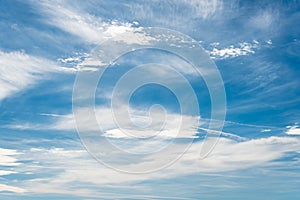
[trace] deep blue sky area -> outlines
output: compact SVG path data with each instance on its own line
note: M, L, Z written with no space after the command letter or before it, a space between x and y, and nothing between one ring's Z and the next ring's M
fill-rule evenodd
M36 1L0 0L0 200L26 199L219 199L272 199L276 200L299 199L300 189L300 0L258 0L254 1L240 0L141 0L90 0ZM208 141L217 141L205 158L199 158ZM178 50L179 54L165 50L165 46ZM114 55L120 53L123 48L129 50L115 59ZM148 26L160 30L159 34L149 31ZM148 173L133 174L144 170ZM216 128L215 124L223 126Z

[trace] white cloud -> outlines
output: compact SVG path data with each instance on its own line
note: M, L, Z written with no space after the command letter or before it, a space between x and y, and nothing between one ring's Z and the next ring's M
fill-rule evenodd
M56 117L61 117L62 115L51 113L40 113L41 116L45 116Z
M22 163L19 163L17 158L15 157L20 154L18 151L9 149L0 148L0 166L17 166L21 164Z
M22 155L23 154L18 151L13 149L8 149L0 148L0 167L4 167L4 170L0 169L0 180L2 175L3 176L14 174L17 174L16 168L21 165L18 158L17 157ZM24 193L25 191L25 190L21 188L4 184L0 184L0 192L5 192Z
M292 138L286 137L276 137L272 136L267 138L254 139L242 142L238 142L226 139L221 139L212 153L203 163L215 169L213 170L220 170L222 171L243 169L256 166L263 165L272 165L272 161L280 158L284 157L284 153L291 151L300 151L299 145L300 140Z
M86 14L79 14L62 6L57 2L40 1L39 4L42 11L48 17L47 22L64 30L88 41L88 42L97 43L103 40L104 35L103 34L103 23L98 19L90 15Z
M44 78L47 73L52 72L69 72L73 70L69 68L58 67L55 63L45 59L29 55L19 51L11 52L4 52L0 51L0 100L1 100L17 92L35 84L37 80Z
M199 153L202 142L193 143L189 150L173 165L168 168L151 173L136 175L118 172L102 165L95 160L83 149L45 148L33 148L24 152L20 159L31 160L32 162L27 163L19 167L15 166L16 170L21 169L36 174L43 173L47 176L23 181L18 185L30 192L41 194L45 193L68 194L93 197L99 195L99 190L94 190L93 187L87 187L92 185L111 187L122 187L124 183L128 187L140 181L160 179L169 179L189 174L208 173L214 173L230 171L237 171L257 166L267 166L278 165L278 161L273 161L284 157L285 153L293 151L300 152L300 142L299 138L282 137L267 137L269 138L256 139L240 142L225 138L221 138L211 155L202 160L199 160ZM157 162L161 159L165 159L168 155L164 154L156 154L154 155L145 155L146 162ZM119 165L129 165L132 170L141 167L145 163L135 163L133 162L129 164L119 163ZM171 153L176 154L181 153L184 144L176 144ZM74 189L74 185L84 185L86 189L80 189L81 187Z
M144 45L146 44L150 44L150 41L155 40L155 38L148 36L141 32L138 32L143 29L141 28L135 30L134 29L128 30L122 34L119 35L122 37L117 37L113 38L115 42L116 41L121 41L128 44L140 44ZM113 35L112 33L111 35ZM118 32L117 33L118 35Z
M34 124L30 123L20 124L10 124L4 127L13 129L28 130L61 130L72 131L76 130L76 124L73 113L64 115L46 114L46 116L56 116L56 122L50 125L44 124ZM95 115L97 120L101 123L101 128L105 133L107 137L117 138L119 137L123 138L127 136L119 133L118 129L118 125L114 121L114 117L111 109L107 107L97 107L95 110ZM81 108L76 110L77 119L81 124L81 130L86 131L100 131L100 125L93 123L90 119L86 118L86 113L90 110L87 108ZM149 113L146 111L141 112L137 110L132 109L133 112L137 113L129 116L131 117L130 121L124 120L126 126L131 128L128 130L134 131L135 129L133 128L134 124L144 124L152 120L148 115ZM196 118L189 116L183 116L175 114L170 114L166 121L166 125L164 127L166 132L168 130L175 130L182 117L184 117L191 120L191 125L195 123ZM189 132L188 137L190 137L195 134L194 126L192 126L193 131ZM157 116L156 121L163 120L161 116ZM131 119L135 122L131 123ZM123 116L127 118L128 116Z
M124 120L126 122L125 126L122 121L122 127L127 127L127 129L120 129L114 121L114 117L111 109L104 107L99 107L95 109L95 114L98 122L101 122L101 128L104 132L104 136L114 138L128 138L129 136L124 133L124 131L132 135L139 136L148 137L154 134L155 130L159 130L157 137L168 138L174 138L178 137L189 138L196 138L195 134L197 133L198 121L198 117L183 115L172 113L168 113L165 118L160 114L149 116L148 111L144 111L133 109L131 109L130 121ZM73 116L73 114L69 114L62 117L58 120L56 124L52 125L52 129L65 130L75 130L76 126ZM78 118L77 120L81 122L85 126L81 126L81 130L92 131L98 131L101 129L97 126L88 119L86 118L85 114L88 110L84 108L80 108L82 109L76 111ZM143 124L147 124L148 122L152 123L151 130L145 131L147 130L139 131L139 125ZM181 125L181 121L187 121L190 123ZM130 116L125 116L124 117L120 117L117 119L124 119ZM177 135L180 128L182 133L183 134ZM164 122L163 127L160 127L162 121Z
M139 32L142 28L134 28L137 24L135 20L131 23L123 23L116 21L105 22L100 18L81 11L72 9L65 5L59 5L63 2L56 2L56 3L45 1L39 2L39 4L42 11L48 17L46 22L57 27L82 39L82 41L94 44L98 44L106 40L114 37L118 40L131 44L136 43L144 43L153 38L143 34ZM115 36L122 35L122 37L117 37Z
M207 132L210 134L218 136L222 136L232 139L240 141L244 141L247 140L245 137L241 137L241 136L230 133L229 133L222 131L211 130L206 128L203 128L199 127L199 129Z
M272 40L268 40L264 42L268 43L266 44L272 45L272 43L273 45Z
M11 192L18 193L22 193L26 192L26 190L22 188L13 186L6 185L4 184L0 184L0 192Z
M240 56L243 56L256 53L255 52L255 50L259 48L259 44L256 40L252 43L242 42L235 46L236 45L230 45L229 47L223 48L221 49L216 46L220 46L218 45L212 45L215 47L211 50L207 52L209 53L211 58L216 59L221 59L232 58Z
M155 120L154 125L150 130L144 129L146 130L141 130L134 128L134 126L128 124L126 127L129 127L126 129L122 129L118 128L112 129L105 131L104 136L114 138L130 138L130 135L136 137L149 137L153 136L161 138L199 138L195 135L197 132L198 118L190 116L181 116L178 114L168 114L167 119L163 119L158 116L152 118L152 121ZM135 124L144 124L144 116L133 116L132 118ZM159 127L159 121L161 121L164 120L164 124L163 127ZM182 124L183 117L185 121L191 122L187 124ZM180 129L182 134L178 134Z
M264 129L260 131L264 133L267 132L271 132L273 130L269 129Z
M300 135L300 129L298 125L294 125L296 126L289 126L287 127L288 129L286 132L287 135Z
M18 172L6 170L0 170L0 176L8 175L17 173Z
M84 59L88 57L88 55L89 54L85 53L76 52L75 55L64 58L59 58L58 61L64 64L72 66L75 66L80 63L84 61Z
M54 67L48 62L42 59L37 58L27 55L22 52L12 52L8 53L4 52L0 52L0 100L18 91L23 89L28 86L33 84L41 75L43 73L50 70Z

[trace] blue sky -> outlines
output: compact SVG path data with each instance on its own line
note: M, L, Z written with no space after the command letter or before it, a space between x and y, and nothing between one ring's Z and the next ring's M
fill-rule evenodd
M187 0L161 1L124 1L18 1L0 0L0 179L0 199L199 199L296 199L300 194L300 102L300 26L300 2L296 0L290 1ZM221 78L226 95L226 117L223 130L211 130L209 126L213 104L211 87L205 84L211 75L210 68L204 69L201 77L188 61L169 52L157 49L143 49L120 56L104 73L95 90L95 116L102 129L89 120L85 107L75 108L75 120L73 113L75 99L85 95L74 96L74 86L80 74L98 75L103 60L97 60L98 65L92 61L102 48L108 47L107 52L118 51L118 42L130 45L135 42L132 38L138 38L140 43L147 43L151 35L143 35L144 27L155 27L173 30L190 37L203 48L201 56L212 59ZM140 131L127 123L144 126L150 122L156 131L161 119L165 124L157 138L146 140L137 140L121 132L126 131L134 136L148 136L153 132ZM112 165L108 167L99 161L99 155L94 153L103 150L106 140L131 156L123 160L113 153L102 159ZM133 172L143 169L149 163L155 166L179 155L183 155L174 164L154 172L141 174L123 173L111 168L124 169ZM128 104L131 118L128 122L123 115L124 99L134 81L151 79L155 82L138 88L132 95ZM181 113L180 101L177 97L189 92L188 87L183 87L184 80L188 80L197 100L197 105L187 103L192 97L186 99L185 104L190 112ZM205 140L205 134L210 134L219 141L206 159L199 159L199 152ZM144 66L146 70L129 77L133 80L117 87L118 81L137 66ZM124 127L117 127L109 108L116 88L117 118ZM155 84L160 81L173 86L180 95L166 87ZM172 152L152 154L153 149L159 152L170 145ZM86 134L98 135L98 139L91 141L85 139ZM182 129L180 137L176 137L178 127ZM94 141L96 145L86 149ZM153 107L150 118L148 112ZM76 129L79 123L80 134ZM186 78L181 80L178 74Z

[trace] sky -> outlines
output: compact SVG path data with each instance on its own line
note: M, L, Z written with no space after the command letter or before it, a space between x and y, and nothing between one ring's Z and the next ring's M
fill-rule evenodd
M300 195L300 58L300 0L259 1L233 0L112 0L82 1L78 0L48 1L32 1L0 0L0 200L29 199L179 199L298 199Z

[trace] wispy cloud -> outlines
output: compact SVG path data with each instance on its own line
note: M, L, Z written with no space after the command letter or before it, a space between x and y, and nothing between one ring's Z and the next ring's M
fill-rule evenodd
M22 153L16 150L12 149L10 149L0 148L0 177L18 173L15 169L16 167L21 165L21 163L18 158ZM0 182L0 192L9 192L20 193L24 193L26 190L19 187L11 186L13 185L1 184ZM3 171L2 169L3 167Z
M296 151L300 151L299 146L300 138L280 137L269 137L267 138L238 142L227 138L221 138L218 144L210 156L202 160L198 160L199 151L203 142L193 143L187 152L173 165L168 168L152 173L137 175L122 173L116 171L105 167L90 157L88 153L81 148L76 149L52 148L32 148L23 152L18 158L20 161L25 160L29 161L20 166L15 166L14 170L18 172L27 171L33 174L39 175L40 178L34 178L20 182L18 186L25 189L13 191L15 192L26 191L33 193L43 194L47 193L60 194L69 194L90 197L101 195L101 191L92 187L94 185L116 188L129 187L139 182L148 181L158 179L169 179L190 174L207 173L214 173L232 171L237 171L257 166L271 167L272 165L276 165L277 160L285 157L285 153ZM158 155L154 156L150 155L145 159L149 162L157 162L157 160L164 159L164 155ZM182 144L176 144L172 152L176 154L182 150ZM144 163L129 163L132 169L137 168ZM144 190L145 185L140 188L138 186L135 190ZM86 189L88 184L91 186ZM84 183L85 187L81 187ZM124 166L124 163L119 164Z
M17 166L21 164L22 163L19 163L17 158L15 157L21 153L16 150L12 149L8 149L0 148L0 166Z
M183 2L190 6L192 11L193 11L192 16L205 19L211 17L215 14L222 11L223 9L223 1L219 0L184 0L181 2Z
M39 80L46 78L46 74L50 72L67 72L74 71L73 69L69 68L60 67L53 62L43 58L32 56L20 51L8 52L4 52L0 51L0 100L1 100L11 95L28 87L32 86Z
M211 58L216 59L221 59L232 58L240 56L245 56L250 54L254 54L256 51L260 46L258 42L256 41L255 41L252 43L243 42L236 45L230 45L229 47L221 48L219 47L219 43L212 43L213 49L210 51L207 52L209 53Z
M8 185L2 184L0 184L0 192L11 192L18 193L22 193L26 192L26 190L22 188Z
M73 9L68 6L61 2L53 3L46 1L42 1L38 3L40 10L46 17L46 23L50 24L59 28L71 34L76 36L85 42L93 44L98 44L108 39L124 33L132 34L135 30L136 22L128 23L122 23L115 20L104 21L99 17L89 14L83 11ZM126 41L130 42L132 39L129 34ZM146 39L145 37L141 39ZM61 4L64 4L62 7Z
M189 24L194 19L199 19L204 20L212 18L216 15L219 15L223 10L223 0L214 0L210 1L206 0L182 0L184 1L178 0L171 2L161 2L159 7L156 1L150 1L145 5L138 1L126 2L118 2L118 6L120 6L124 9L128 10L127 17L132 19L131 21L123 22L118 21L119 16L111 17L109 18L97 16L88 12L87 9L82 9L78 6L71 7L68 2L54 1L57 3L51 3L47 1L41 1L37 4L32 4L38 8L37 10L43 14L45 23L55 26L66 32L78 37L83 41L92 44L98 44L108 39L124 33L128 33L128 37L125 38L126 42L131 43L133 39L138 37L140 41L144 41L149 40L144 35L134 32L140 29L138 21L150 21L150 26L155 27L159 27L163 24L167 27L174 23L178 25L173 27L173 28L185 26L188 29L187 23ZM163 17L159 17L162 13L161 7L168 8L166 11L164 8ZM107 6L106 2L102 2L103 7ZM132 33L136 37L132 37ZM178 8L185 8L179 10Z
M256 29L266 31L274 31L276 27L277 28L279 20L280 15L278 11L279 10L263 9L264 10L260 10L251 17L249 21L249 26Z
M197 130L199 123L198 124L199 117L184 115L173 113L168 113L166 117L159 114L149 116L148 111L142 111L134 109L131 109L131 113L130 117L132 121L123 120L125 122L119 122L127 127L127 131L134 135L146 137L150 136L156 132L158 133L157 137L166 138L174 138L178 137L189 138L197 138ZM74 114L61 115L49 114L41 114L44 115L54 117L56 118L56 122L52 124L33 124L29 123L23 124L12 124L5 126L7 128L25 130L55 130L76 131L76 122L74 118ZM103 136L114 138L128 138L124 131L119 128L117 123L114 122L114 118L112 110L107 107L97 107L95 110L95 115L98 121L101 122L101 129L103 132ZM99 125L86 118L86 114L87 108L82 108L76 111L77 115L77 119L85 126L81 126L81 130L86 131L99 131L100 129ZM151 130L140 131L138 127L149 123L152 124ZM190 123L185 124L181 124L183 120ZM181 129L182 134L178 135L179 129ZM127 118L130 116L126 116L119 118L122 119ZM163 120L163 124L159 123Z

